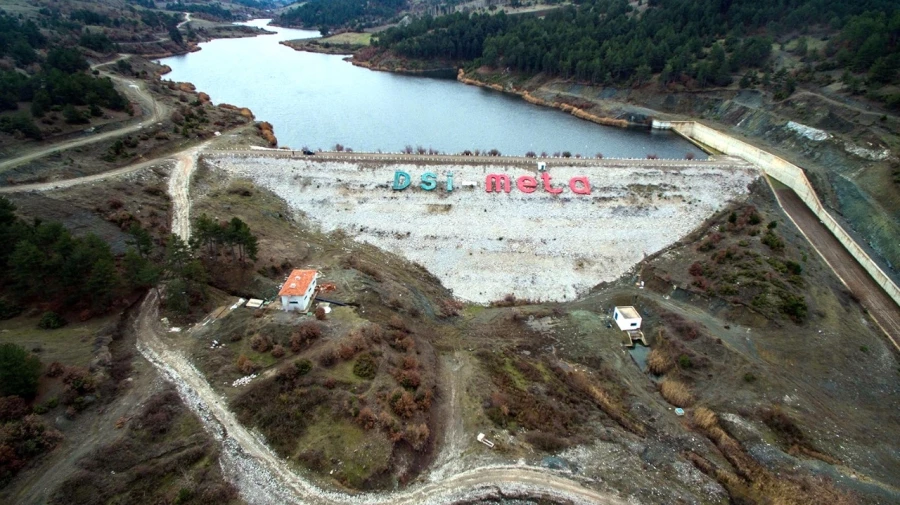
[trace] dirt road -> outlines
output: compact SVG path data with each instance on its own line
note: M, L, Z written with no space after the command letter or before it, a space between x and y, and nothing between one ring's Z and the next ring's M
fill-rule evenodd
M872 317L887 335L897 349L900 349L900 307L895 303L850 254L847 250L821 222L791 189L776 189L775 194L781 206L815 249L852 293L856 295Z
M113 170L92 175L70 179L42 183L24 184L12 186L6 186L0 187L0 194L9 193L18 193L34 191L46 191L66 188L74 186L96 182L135 172L148 167L162 164L168 161L164 158L158 158L134 164Z
M139 351L167 378L174 383L186 405L199 417L212 436L222 443L221 464L225 475L238 486L244 499L253 504L301 503L306 504L446 504L502 496L533 496L574 503L617 505L626 503L616 497L584 488L581 483L555 475L546 469L526 466L496 466L470 469L435 481L416 485L400 492L352 494L322 489L296 473L257 436L239 422L227 406L226 401L214 391L199 371L181 354L167 344L158 326L158 296L152 291L143 304L136 323Z
M159 122L169 113L167 107L156 101L148 91L144 81L128 79L107 72L101 71L101 75L108 77L118 84L119 89L133 101L139 102L144 112L142 120L110 131L91 135L87 134L83 137L47 146L39 147L29 152L0 163L0 174L16 166L53 153L120 136L141 130L145 124Z
M191 233L190 216L190 183L200 151L209 143L205 143L181 152L176 155L177 164L170 177L168 191L173 204L172 232L186 241L190 238Z

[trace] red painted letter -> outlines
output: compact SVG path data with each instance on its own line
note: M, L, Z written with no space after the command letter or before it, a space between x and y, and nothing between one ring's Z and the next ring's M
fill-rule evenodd
M509 193L511 189L511 182L508 176L504 174L487 174L485 184L486 192L500 192L502 187L502 191Z
M533 193L537 185L537 181L534 177L530 176L522 176L517 179L517 187L521 192L526 193Z
M559 194L563 191L562 188L555 188L551 187L551 177L548 172L543 172L541 175L544 190L552 194Z
M586 176L578 176L572 178L569 182L569 186L572 192L576 194L584 195L588 195L591 193L591 189L588 180ZM580 183L581 187L576 186L576 183Z

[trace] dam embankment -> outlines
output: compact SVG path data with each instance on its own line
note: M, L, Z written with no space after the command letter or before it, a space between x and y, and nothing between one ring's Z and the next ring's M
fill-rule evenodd
M824 239L817 242L815 238L818 234L814 223L800 215L791 214L789 206L782 203L792 219L843 281L870 309L881 314L881 320L876 313L876 320L893 339L896 347L900 333L900 319L897 314L900 303L900 289L882 269L824 207L803 170L799 167L777 156L694 121L654 121L653 128L675 131L687 138L726 154L740 158L760 168L763 173L789 187L818 220L843 247L850 257L845 259L834 247L829 247ZM866 287L848 265L848 261L857 263L865 271L875 286ZM893 303L879 299L879 288Z

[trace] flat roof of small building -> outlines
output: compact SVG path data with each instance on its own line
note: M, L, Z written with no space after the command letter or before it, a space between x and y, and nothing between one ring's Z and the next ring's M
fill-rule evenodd
M641 317L637 311L633 306L616 306L616 310L626 319L640 319Z
M287 279L279 292L278 296L302 296L306 294L307 290L316 277L317 270L306 270L294 269Z

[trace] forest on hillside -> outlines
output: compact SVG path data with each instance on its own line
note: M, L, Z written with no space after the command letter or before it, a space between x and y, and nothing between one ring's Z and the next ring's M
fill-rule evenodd
M357 30L385 22L400 12L406 5L406 0L310 0L284 12L275 19L276 23L283 26L293 26L323 28L327 30L337 27L350 26Z
M412 59L435 59L501 68L530 75L540 73L596 84L641 85L655 78L660 84L679 83L694 87L724 86L732 83L738 74L743 87L761 86L771 90L779 99L791 95L799 82L829 78L819 73L844 69L843 81L853 92L864 92L894 107L900 107L900 92L897 88L900 63L900 6L891 0L867 0L856 2L834 2L826 0L763 0L757 1L707 0L651 0L645 9L637 10L624 0L591 0L554 10L543 17L497 14L455 14L434 18L428 16L382 32L373 43L379 48ZM802 60L802 67L791 73L773 67L770 61L773 45L796 38L792 51Z

